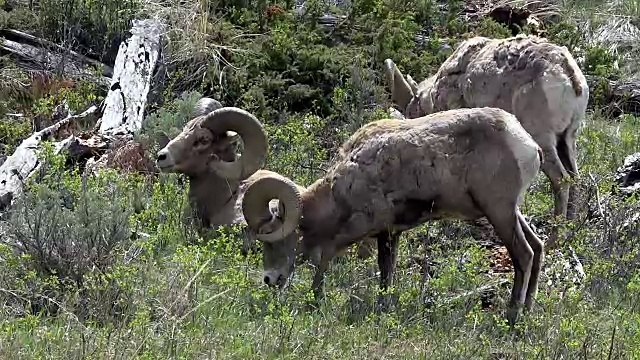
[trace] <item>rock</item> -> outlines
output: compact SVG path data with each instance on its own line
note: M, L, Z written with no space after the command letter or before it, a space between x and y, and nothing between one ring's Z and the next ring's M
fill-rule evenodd
M392 107L391 106L388 110L391 118L403 120L405 119L404 115L399 111L396 109Z
M623 194L628 195L632 194L640 189L640 152L626 156L622 166L617 169L617 174L615 180L618 186L618 188Z

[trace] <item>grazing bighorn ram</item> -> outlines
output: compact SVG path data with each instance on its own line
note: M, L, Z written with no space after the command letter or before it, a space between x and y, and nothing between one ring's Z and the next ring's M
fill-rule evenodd
M235 107L223 107L218 101L208 98L201 98L196 105L195 117L185 125L182 132L170 141L166 135L161 141L162 149L158 151L156 163L162 172L181 172L188 177L190 185L188 194L192 207L201 223L199 229L230 224L245 224L240 203L247 185L261 177L277 174L260 168L264 165L267 154L267 135L260 121L249 112ZM263 219L277 223L279 218L276 200L270 209L263 214ZM371 256L372 240L358 249L358 257L365 258ZM245 255L253 242L253 235L249 232L245 232L243 251ZM244 154L240 156L236 152L240 137L243 141L245 146Z
M409 75L405 78L391 59L386 59L384 64L387 86L391 87L392 99L406 118L413 118L439 111L451 109L489 106L503 109L515 115L523 126L541 147L545 157L541 168L551 181L554 198L554 215L573 219L575 215L574 203L576 195L576 186L563 180L579 176L576 158L576 134L585 115L589 94L589 90L585 77L566 47L558 46L540 37L520 35L504 39L491 39L483 37L475 37L462 42L442 65L436 73L418 84ZM557 228L553 226L547 246L554 247L557 240Z
M486 107L445 111L418 118L404 120L386 119L368 123L358 130L341 146L339 155L327 173L304 191L284 176L266 176L256 180L246 191L242 206L247 223L264 245L263 251L272 253L264 264L265 274L279 277L279 284L284 284L290 275L296 253L321 255L312 286L317 300L322 294L321 289L327 265L336 252L368 236L377 238L381 288L385 289L391 285L397 257L399 234L429 220L446 218L475 219L486 216L507 248L513 261L515 273L508 318L513 325L523 305L530 307L537 291L539 274L543 260L543 244L526 222L518 207L525 191L538 173L542 157L541 149L512 114L500 109ZM284 215L282 225L276 228L263 226L261 216L270 200L279 199ZM301 243L285 238L296 230L301 231Z

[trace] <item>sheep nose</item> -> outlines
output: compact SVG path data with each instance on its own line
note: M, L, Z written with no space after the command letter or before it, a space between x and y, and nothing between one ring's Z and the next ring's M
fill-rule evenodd
M272 287L278 285L279 281L281 280L282 276L278 274L279 275L272 274L268 274L264 276L264 283L269 286Z
M166 153L162 153L158 155L157 158L158 161L162 161L166 160L167 156Z

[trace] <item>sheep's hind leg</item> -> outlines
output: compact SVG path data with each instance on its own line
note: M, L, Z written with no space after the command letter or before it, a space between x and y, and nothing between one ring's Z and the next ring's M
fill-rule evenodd
M547 146L543 147L545 159L541 166L542 171L547 175L550 180L554 196L554 216L556 219L560 218L566 220L569 190L569 183L565 180L569 178L569 174L563 165L560 159L553 140L553 146ZM557 243L559 230L558 225L554 224L551 229L550 235L546 246L551 249L555 247Z
M574 220L577 212L576 203L578 195L578 191L576 181L579 175L576 157L577 157L576 134L576 130L568 129L564 137L558 142L558 155L572 180L569 187L567 205L567 213L566 215L568 220Z
M378 247L378 264L380 271L380 286L381 294L379 294L378 303L378 308L384 311L388 310L390 299L390 294L385 293L392 284L395 270L397 262L399 233L391 233L388 231L384 231L377 235Z
M531 269L531 273L527 289L525 300L525 309L530 310L537 293L539 277L541 269L544 263L544 244L527 223L519 209L516 212L521 227L528 243L533 251L533 260Z
M504 212L508 207L496 204L487 208L486 216L503 242L509 253L514 267L514 280L509 307L507 311L507 319L511 327L515 324L524 306L527 289L530 280L532 268L534 253L524 234L517 216L515 206L511 207L509 211Z

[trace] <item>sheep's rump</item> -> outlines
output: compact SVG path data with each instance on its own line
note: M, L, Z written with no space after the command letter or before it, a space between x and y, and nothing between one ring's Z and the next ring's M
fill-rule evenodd
M414 216L410 219L398 217L410 207L419 207L422 215L427 207L432 217L450 217L473 218L481 215L470 199L469 192L491 191L495 189L518 192L522 186L519 154L525 150L537 157L535 142L512 141L522 136L523 130L514 116L501 110L485 108L481 109L460 109L440 112L423 117L403 121L385 120L369 124L357 131L341 150L341 158L329 172L334 199L354 213L364 213L373 223L389 225L402 223L408 227L425 219Z
M576 64L566 48L550 43L546 39L533 36L526 37L519 36L508 39L491 39L483 37L477 37L465 40L443 64L437 74L431 93L435 111L453 108L465 107L496 106L509 111L511 109L514 90L529 86L541 77L560 79L560 83L565 84L576 97L582 95L583 85Z

